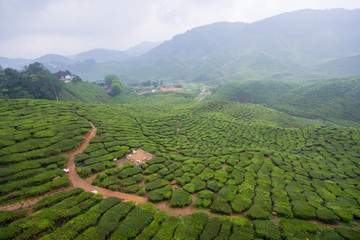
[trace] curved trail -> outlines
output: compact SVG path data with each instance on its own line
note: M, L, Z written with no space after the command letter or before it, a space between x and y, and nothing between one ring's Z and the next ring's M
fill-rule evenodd
M137 203L144 203L148 202L148 198L129 194L123 193L102 188L97 186L91 185L91 181L88 180L91 178L83 179L77 174L76 169L74 158L76 154L83 152L85 148L89 145L90 141L96 134L97 129L90 120L89 122L93 128L85 135L84 140L80 146L70 153L68 155L68 159L67 166L70 170L68 176L72 183L74 187L78 187L84 189L84 191L89 192L95 190L99 193L104 195L105 198L110 197L115 197L120 198L125 200L123 201L133 201ZM194 207L194 197L193 195L193 203L189 206L185 208L171 208L169 201L154 204L159 210L163 210L170 214L183 215L191 214L193 213L202 211L212 216L221 216L221 214L216 214L211 212L207 210L200 210ZM236 217L237 215L231 216Z
M85 135L81 145L76 148L67 155L68 159L67 166L70 170L68 176L73 186L69 188L63 189L59 189L56 191L42 196L36 199L32 199L22 203L17 203L12 205L2 206L1 205L0 210L16 210L24 208L31 208L35 203L43 198L48 196L53 195L59 192L68 190L74 187L78 187L84 189L84 191L89 192L95 190L106 198L109 197L115 197L123 199L125 201L133 201L137 203L144 203L148 202L147 198L139 196L118 192L110 190L96 186L91 185L91 180L93 176L86 179L82 179L76 172L76 168L74 158L76 154L83 152L85 148L89 145L90 141L96 134L97 129L90 120L89 122L93 128ZM212 217L219 217L223 215L221 214L212 213L208 210L203 210L195 208L194 202L196 198L196 195L192 195L192 204L185 208L171 208L169 201L162 202L153 204L160 210L165 210L168 214L179 215L185 215L192 214L198 212L203 212L207 214ZM330 227L335 227L339 225L336 225L323 223L316 220L311 220L314 224ZM236 217L244 217L245 213L240 214L234 214L230 215L231 218ZM273 217L271 220L275 223L279 221L279 217Z
M84 191L89 192L96 190L98 193L103 194L105 198L110 197L117 197L123 199L126 201L133 201L139 203L143 203L147 202L147 198L134 195L117 192L106 189L96 186L92 185L84 179L80 178L76 171L75 163L74 158L76 154L83 152L85 148L89 145L90 141L96 134L97 129L92 122L88 122L91 124L92 128L84 138L84 140L80 146L76 150L72 152L68 155L68 159L67 166L70 170L68 176L74 187L78 187L84 189Z

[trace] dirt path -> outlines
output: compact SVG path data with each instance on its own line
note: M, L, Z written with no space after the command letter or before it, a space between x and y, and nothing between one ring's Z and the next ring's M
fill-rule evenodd
M105 198L110 197L115 197L123 199L125 201L133 201L137 203L144 203L148 202L147 197L143 197L114 191L91 185L91 181L95 178L96 175L83 180L76 172L76 168L74 160L75 155L84 151L85 148L89 145L90 141L96 134L97 128L90 122L92 129L84 137L84 139L81 144L67 155L68 159L67 166L70 170L68 176L74 187L78 187L83 189L87 192L96 191L101 194L103 194ZM213 213L207 209L205 210L197 209L194 204L197 194L193 194L192 197L192 201L191 205L185 208L170 208L170 201L167 201L153 204L160 210L163 210L172 215L186 215L198 212L203 212L212 217L219 217L223 215L219 214ZM66 191L72 188L63 188L39 197L35 199L31 199L24 202L12 204L13 205L0 206L0 210L4 210L8 211L13 210L17 210L25 208L30 208L29 213L32 213L32 207L35 203L44 198L55 194L62 191ZM132 160L145 157L149 158L153 156L148 156L145 151L143 152L138 149ZM339 225L335 225L325 224L316 220L309 221L322 226L335 227ZM234 214L230 215L231 218L238 217L245 218L245 212L241 214ZM274 216L271 221L278 222L280 218ZM130 159L125 159L126 161L120 161L120 165L121 165Z
M76 173L76 169L74 159L75 155L84 151L85 148L89 145L90 141L96 134L97 128L90 122L92 128L88 134L84 138L84 140L80 147L79 147L68 155L68 161L67 166L70 170L68 176L72 183L74 187L78 187L83 189L87 192L96 191L101 194L103 194L105 198L110 197L117 197L123 199L126 201L134 201L138 203L144 203L148 200L144 197L117 192L106 189L96 186L90 185L92 184L85 180L87 179L83 179Z

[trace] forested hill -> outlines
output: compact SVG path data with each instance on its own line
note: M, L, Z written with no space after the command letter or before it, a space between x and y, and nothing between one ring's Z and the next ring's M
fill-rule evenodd
M91 83L82 81L79 77L74 77L71 83L65 83L56 78L52 73L41 64L36 62L25 67L25 69L21 71L9 68L0 71L0 98L11 99L27 98L28 99L40 99L57 100L92 103L107 103L116 100L118 102L124 102L124 98L129 98L129 89L119 85L119 94L117 94L116 99L114 99L114 94L109 93L103 88Z
M276 109L287 112L287 113L300 116L305 116L311 118L322 118L331 121L337 122L341 124L360 127L360 76L351 77L326 80L321 81L298 88L296 88L281 96L272 103L272 106Z
M252 103L261 104L287 113L293 115L310 118L318 118L347 126L360 127L360 76L349 77L323 80L310 84L306 84L302 86L274 81L269 82L257 81L246 83L228 83L217 89L214 94L209 96L208 99L233 101L245 103Z
M221 100L234 101L244 103L249 103L264 104L274 100L277 97L282 94L286 93L295 87L297 85L282 82L280 81L251 81L253 82L237 83L233 82L225 84L217 89L214 94L210 95L207 99L212 99Z

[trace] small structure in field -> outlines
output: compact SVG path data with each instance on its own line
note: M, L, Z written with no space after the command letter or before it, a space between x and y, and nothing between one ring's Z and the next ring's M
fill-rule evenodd
M66 168L65 169L64 167L63 172L68 173L69 173L70 169Z
M96 194L99 192L97 190L93 190L93 191L90 192Z

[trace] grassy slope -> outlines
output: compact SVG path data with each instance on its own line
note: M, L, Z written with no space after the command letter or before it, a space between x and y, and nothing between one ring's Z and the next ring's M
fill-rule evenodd
M110 101L111 101L112 97L108 95L106 91L102 88L96 85L86 82L81 82L77 83L71 83L65 84L63 91L59 95L60 100L67 101L83 102L92 103L106 103Z
M225 100L263 104L277 110L285 112L289 114L309 118L318 118L348 126L360 127L360 76L353 77L341 78L324 80L302 86L295 88L292 85L280 82L268 82L258 81L246 83L228 83L221 87L212 95L207 99Z
M230 83L226 84L221 87L212 95L207 98L209 99L233 101L247 103L256 103L263 104L273 100L280 95L287 92L293 88L292 84L285 83L278 81L252 81L254 82L240 83Z
M325 80L294 89L283 95L271 104L274 108L294 115L307 117L310 118L320 118L349 126L360 127L360 77L356 76L353 77Z

